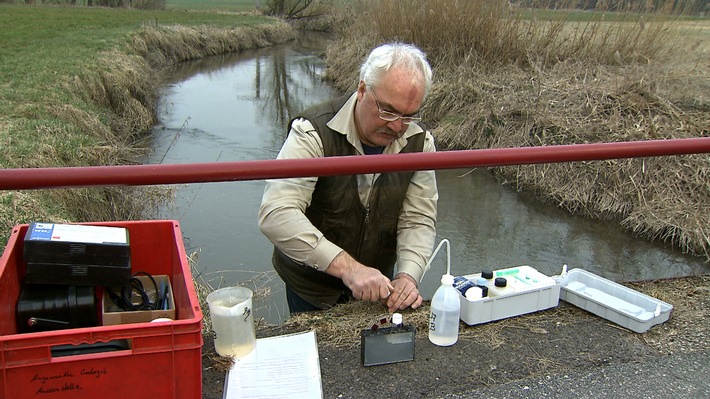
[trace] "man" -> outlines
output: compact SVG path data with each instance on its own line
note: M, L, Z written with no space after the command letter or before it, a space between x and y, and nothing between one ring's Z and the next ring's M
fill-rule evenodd
M273 266L285 284L287 300L291 313L324 309L352 298L385 304L390 312L421 305L422 297L417 288L434 245L438 193L434 170L377 174L268 180L259 212L259 228L274 244ZM279 154L278 159L306 158L351 155L355 156L409 152L435 152L433 137L418 124L420 109L431 86L432 71L422 51L411 45L391 42L373 50L361 67L359 84L355 93L308 109L291 121L288 136Z

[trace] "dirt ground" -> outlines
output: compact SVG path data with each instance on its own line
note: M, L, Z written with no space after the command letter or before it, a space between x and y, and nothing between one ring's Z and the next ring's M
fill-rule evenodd
M429 310L427 304L418 310L404 312L405 323L414 325L417 330L414 361L366 367L361 364L359 331L368 327L379 317L380 306L359 303L347 304L318 314L294 317L282 325L275 326L259 325L257 331L258 338L315 329L317 335L323 394L324 398L356 398L401 397L435 398L479 387L490 387L528 377L556 375L575 370L587 369L628 362L641 362L656 356L710 350L710 275L629 284L625 285L673 305L670 319L642 334L633 332L562 301L555 308L474 326L460 325L459 341L451 347L438 347L428 341L425 328ZM212 339L206 336L203 351L203 399L221 399L225 374L231 362L215 354ZM362 322L352 322L353 316Z

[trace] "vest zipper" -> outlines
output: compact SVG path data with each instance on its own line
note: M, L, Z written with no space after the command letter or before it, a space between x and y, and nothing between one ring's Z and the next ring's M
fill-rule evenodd
M376 189L375 188L375 174L373 174L371 188L368 194L367 203L365 207L365 214L363 228L364 230L361 236L360 242L358 248L359 253L362 247L362 243L367 240L369 228L368 229L370 211L371 207L371 203L373 198L373 193Z

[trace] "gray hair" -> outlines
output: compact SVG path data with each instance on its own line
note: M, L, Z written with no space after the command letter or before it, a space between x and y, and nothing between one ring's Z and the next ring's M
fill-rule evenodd
M425 99L431 87L432 79L432 70L426 58L425 53L414 45L395 42L393 43L383 44L372 50L365 62L361 65L360 72L360 79L368 85L376 86L379 82L383 74L394 67L403 67L411 71L413 75L420 75L423 80L424 86L424 97Z

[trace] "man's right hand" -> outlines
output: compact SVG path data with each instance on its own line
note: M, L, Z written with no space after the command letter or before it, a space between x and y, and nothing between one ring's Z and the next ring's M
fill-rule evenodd
M343 282L352 292L356 299L372 302L376 302L387 298L394 289L390 280L377 269L363 265L356 260L346 252L342 251L339 255L335 257L325 272L335 277L340 278Z

